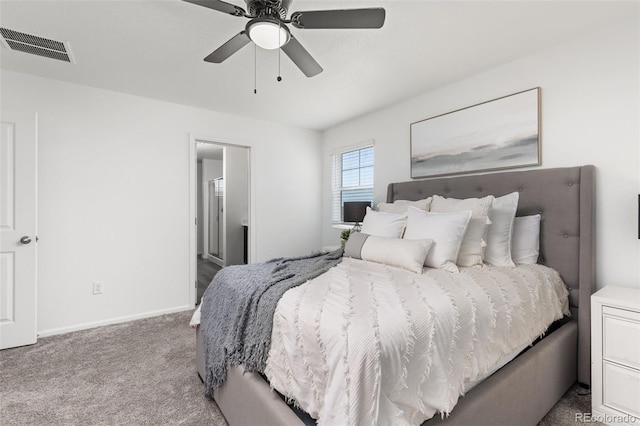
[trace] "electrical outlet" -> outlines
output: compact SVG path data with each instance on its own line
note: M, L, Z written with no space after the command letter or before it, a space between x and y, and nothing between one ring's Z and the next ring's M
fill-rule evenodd
M103 282L101 281L97 281L93 282L93 293L94 295L98 295L103 293Z

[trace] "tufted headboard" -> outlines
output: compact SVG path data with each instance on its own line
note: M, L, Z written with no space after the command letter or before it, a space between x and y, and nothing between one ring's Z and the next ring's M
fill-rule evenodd
M542 169L445 178L438 178L388 184L387 202L398 200L419 200L435 194L446 197L459 198L482 197L488 195L500 196L516 191L520 192L517 216L541 214L540 247L539 263L549 266L558 271L569 289L572 314L578 321L579 332L578 343L578 381L590 385L590 298L595 288L595 166Z

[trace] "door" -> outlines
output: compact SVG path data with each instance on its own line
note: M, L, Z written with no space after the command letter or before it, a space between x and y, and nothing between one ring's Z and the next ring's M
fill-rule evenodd
M219 217L218 216L218 201L215 190L215 180L208 181L208 197L209 201L208 216L208 227L209 233L208 237L209 249L209 254L219 257L218 224Z
M36 177L37 145L37 118L35 114L19 114L3 109L0 113L0 305L0 349L32 344L37 341L36 328L36 202L37 181Z
M223 242L224 222L224 178L219 178L215 180L215 196L217 201L216 220L217 224L218 252L218 257L222 260L224 260L224 246Z
M222 242L223 228L223 178L217 178L209 182L209 195L210 199L209 214L209 253L223 261L223 253L223 246Z

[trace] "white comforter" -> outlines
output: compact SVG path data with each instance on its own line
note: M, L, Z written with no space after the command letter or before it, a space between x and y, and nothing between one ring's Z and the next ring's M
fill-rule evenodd
M459 274L428 268L420 275L397 268L345 257L343 262L326 273L284 294L275 312L271 348L265 373L272 386L319 421L320 425L416 425L438 413L450 413L468 383L482 377L503 357L540 336L553 321L568 313L567 291L556 271L539 265L521 266L514 268L462 268Z

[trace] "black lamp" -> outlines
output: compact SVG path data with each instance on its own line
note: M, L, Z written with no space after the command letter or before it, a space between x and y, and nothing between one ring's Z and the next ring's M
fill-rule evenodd
M365 216L367 207L371 207L371 202L366 202L359 201L355 202L344 202L343 207L343 218L344 222L353 222L354 224L351 232L360 231L360 222L362 222Z

